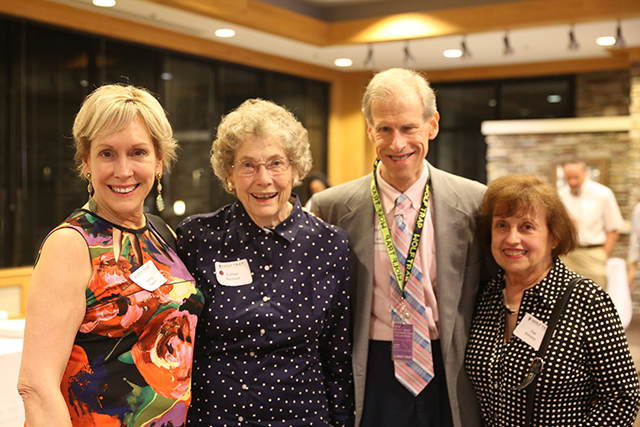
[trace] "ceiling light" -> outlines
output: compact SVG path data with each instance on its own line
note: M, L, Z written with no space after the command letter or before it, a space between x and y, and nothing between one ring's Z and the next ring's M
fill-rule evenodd
M112 7L116 5L116 0L94 0L92 1L93 5L100 7Z
M446 58L458 58L462 57L463 53L462 50L458 49L448 49L444 51L443 54Z
M601 46L611 46L615 44L616 42L616 38L612 36L604 36L596 39L596 43Z
M216 37L223 38L229 38L234 37L236 33L235 30L231 29L217 29L214 33Z
M560 103L562 99L561 95L553 94L547 96L547 102L550 103Z
M339 58L334 61L334 64L339 67L348 67L352 66L353 62L351 59L347 58Z

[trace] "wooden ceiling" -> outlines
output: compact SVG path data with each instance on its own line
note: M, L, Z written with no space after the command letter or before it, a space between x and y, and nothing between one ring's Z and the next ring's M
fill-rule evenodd
M565 24L573 24L614 19L624 19L640 16L640 0L524 0L475 6L388 15L383 17L357 19L334 22L327 22L256 0L146 0L148 1L230 22L257 30L318 46L357 44L461 34ZM409 19L421 24L411 32L399 30L391 33L380 30L399 19Z

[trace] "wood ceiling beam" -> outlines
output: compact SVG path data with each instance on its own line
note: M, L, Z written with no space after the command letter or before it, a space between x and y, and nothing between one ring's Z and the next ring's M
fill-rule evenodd
M273 71L297 75L322 81L332 81L342 74L338 71L277 56L276 56L172 31L87 10L45 0L0 0L0 13L20 18L32 20L74 30L167 49Z
M631 68L631 62L635 62L640 56L640 48L630 48L615 52L611 52L612 56L604 60L600 58L530 63L496 66L476 67L440 70L423 70L430 82L441 83L462 81L485 80L547 76L621 70L625 70Z
M144 0L151 2L210 17L276 35L319 46L367 43L473 33L552 25L569 24L615 19L623 19L640 16L640 0L524 0L479 6L393 15L379 18L371 18L334 22L330 23L255 0Z

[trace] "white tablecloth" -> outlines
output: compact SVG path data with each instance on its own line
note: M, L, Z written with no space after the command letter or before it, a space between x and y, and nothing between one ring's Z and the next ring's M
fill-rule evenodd
M0 337L0 426L5 427L22 427L24 424L24 411L22 401L17 391L17 385L23 342L22 338L6 338Z

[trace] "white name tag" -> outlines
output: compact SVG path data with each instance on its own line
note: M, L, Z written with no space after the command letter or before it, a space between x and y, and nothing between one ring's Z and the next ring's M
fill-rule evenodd
M522 320L514 330L514 335L521 339L536 350L538 350L540 346L547 328L546 324L528 313L525 314Z
M252 277L249 265L246 259L229 262L216 262L215 265L216 277L219 284L226 286L240 286L247 285L252 283Z
M152 292L168 281L159 271L153 262L154 261L149 260L140 267L133 273L130 276L131 280L144 289L148 291Z

